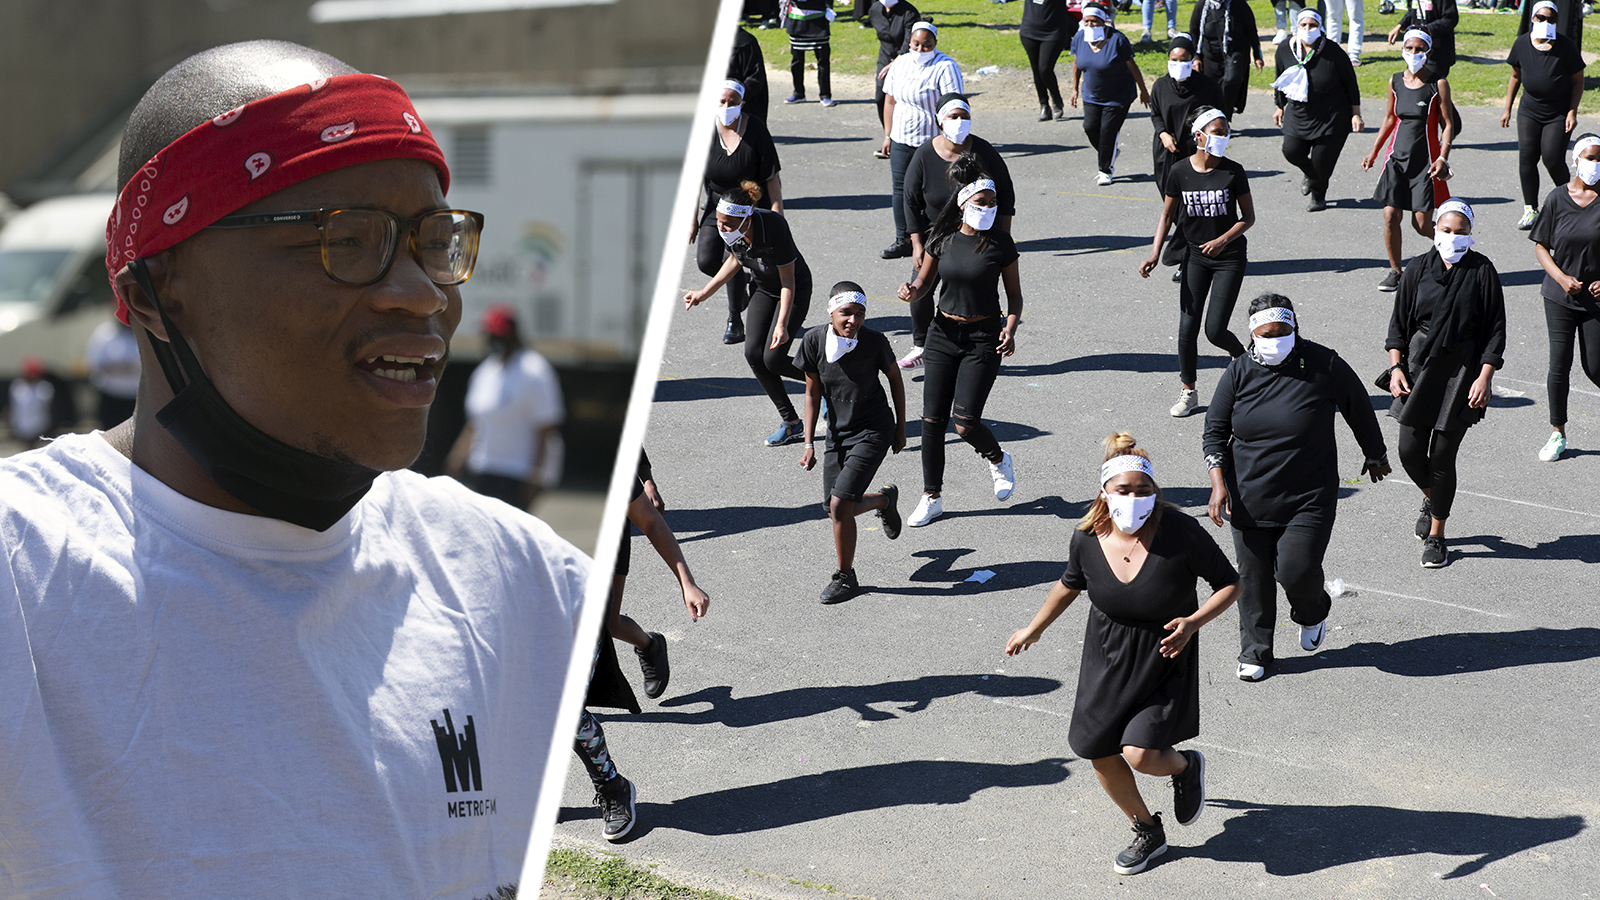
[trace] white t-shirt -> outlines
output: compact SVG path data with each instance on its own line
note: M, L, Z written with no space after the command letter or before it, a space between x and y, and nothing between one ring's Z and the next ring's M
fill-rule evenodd
M505 364L493 353L472 372L464 407L475 432L466 464L471 470L530 481L549 461L536 458L538 431L564 422L565 414L559 380L553 368L543 356L532 350L521 349Z
M918 63L916 53L904 53L894 59L885 77L883 91L895 98L896 104L891 121L890 139L895 142L918 147L940 132L936 116L938 98L947 93L960 93L963 89L962 75L957 62L943 52L935 51L934 57L926 64Z
M20 376L12 380L9 389L10 428L18 439L30 440L44 434L51 427L51 413L55 392L53 383L45 379L31 381Z
M131 399L136 396L141 374L141 369L137 341L131 329L109 320L100 324L92 333L87 346L85 357L89 370L91 383L101 392L118 398Z
M97 434L71 436L0 462L0 856L0 897L130 900L365 897L478 898L519 879L545 760L553 743L564 749L576 724L555 722L590 560L536 519L446 480L399 472L382 475L350 514L321 534L275 519L226 512L187 499L132 464Z

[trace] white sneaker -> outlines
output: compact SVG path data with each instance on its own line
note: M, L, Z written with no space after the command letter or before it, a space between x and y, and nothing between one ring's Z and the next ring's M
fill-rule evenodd
M1239 680L1247 682L1257 682L1263 679L1265 675L1265 669L1261 666L1243 663L1239 663L1237 674Z
M1516 226L1518 230L1531 230L1539 212L1534 207L1525 205L1523 214Z
M1174 417L1185 417L1191 414L1198 407L1197 393L1195 389L1184 388L1180 390L1180 395L1177 401L1169 410L1169 414Z
M1326 628L1326 619L1314 626L1301 626L1301 647L1308 652L1314 652L1319 648L1325 636Z
M920 527L928 524L942 515L942 497L936 498L923 494L911 516L907 519L905 524L910 527Z
M1548 440L1538 453L1538 460L1547 462L1558 460L1563 454L1567 446L1566 438L1562 433L1553 431Z
M1111 175L1105 172L1098 172L1095 179L1095 183L1099 186L1108 186L1112 184L1113 180Z
M897 365L903 369L911 369L919 367L923 365L923 361L924 347L914 346L911 351L897 361Z
M1272 44L1277 45L1282 43L1288 36L1287 31L1279 28L1272 40Z
M1003 456L1000 463L988 463L993 481L995 496L997 500L1006 500L1012 495L1015 485L1013 458L1009 452L1003 450Z

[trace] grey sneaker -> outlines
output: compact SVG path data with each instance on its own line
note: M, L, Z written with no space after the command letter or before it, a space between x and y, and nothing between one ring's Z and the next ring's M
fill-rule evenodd
M1203 754L1196 750L1184 750L1180 751L1190 763L1184 771L1172 776L1172 782L1174 794L1174 813L1179 825L1186 826L1193 824L1200 816L1204 808L1204 772L1205 762Z
M1161 855L1168 850L1160 813L1155 813L1151 825L1135 821L1132 826L1135 837L1129 847L1117 856L1114 865L1114 871L1123 875L1137 874L1145 869L1151 860Z
M1174 417L1186 417L1195 411L1198 405L1196 389L1183 388L1177 401L1169 410L1170 415Z

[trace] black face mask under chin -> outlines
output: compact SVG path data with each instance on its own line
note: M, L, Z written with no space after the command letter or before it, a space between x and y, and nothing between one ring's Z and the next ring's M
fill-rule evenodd
M183 336L166 314L155 293L144 260L130 262L131 273L157 310L170 341L164 342L151 335L151 346L175 397L155 417L209 477L231 495L265 515L318 531L328 530L362 499L380 472L357 463L325 457L290 446L260 431L232 409L206 376Z

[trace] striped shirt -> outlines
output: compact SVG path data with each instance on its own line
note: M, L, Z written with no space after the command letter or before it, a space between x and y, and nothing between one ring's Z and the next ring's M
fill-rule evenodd
M906 53L893 60L883 86L885 94L893 96L896 102L893 113L889 137L895 142L915 147L920 146L939 132L936 116L937 99L944 94L963 91L963 79L958 63L943 52L937 51L928 64L918 64L916 52Z

